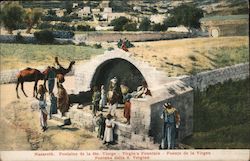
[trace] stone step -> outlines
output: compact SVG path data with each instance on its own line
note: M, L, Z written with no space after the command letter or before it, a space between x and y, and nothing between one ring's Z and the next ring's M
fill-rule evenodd
M63 124L64 125L70 125L71 123L70 118L69 118L67 113L66 116L61 117L61 114L54 114L52 115L52 119L53 119Z

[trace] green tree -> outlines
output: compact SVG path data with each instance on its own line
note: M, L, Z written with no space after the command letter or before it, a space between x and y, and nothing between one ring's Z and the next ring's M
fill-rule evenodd
M199 9L191 5L187 5L183 4L185 5L181 5L175 8L171 11L172 16L168 19L168 21L170 24L170 26L177 25L175 26L182 25L183 25L189 28L198 28L200 27L200 23L199 20L204 16L203 14L203 10L201 9Z
M40 43L45 44L49 44L53 43L54 39L54 35L53 35L52 31L46 30L41 30L43 31L35 32L34 35L35 37Z
M154 24L152 27L152 30L155 31L166 31L167 29L167 28L164 24L156 23L158 24Z
M150 24L151 22L149 18L145 17L146 18L143 18L140 24L139 29L141 31L146 31L150 30L151 25Z
M114 31L123 31L124 30L124 26L129 22L129 19L123 16L120 17L111 21L110 25L113 26L114 26Z
M137 23L129 22L131 23L126 23L123 28L124 30L129 31L137 31Z
M23 19L24 11L22 7L19 4L15 3L5 3L3 7L1 13L1 23L3 23L4 27L7 29L9 34L12 34L13 32L13 30L17 29L19 24L22 23Z
M24 20L27 25L28 29L27 27L26 33L30 33L31 30L35 24L38 24L40 19L41 19L42 15L43 14L41 9L37 8L33 8L35 9L27 9L24 17Z

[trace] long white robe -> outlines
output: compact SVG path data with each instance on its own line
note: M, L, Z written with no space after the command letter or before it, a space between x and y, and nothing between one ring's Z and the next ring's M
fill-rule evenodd
M112 120L106 119L105 124L106 128L105 126L105 129L103 141L106 142L112 142L113 140L113 135L114 121L111 119Z

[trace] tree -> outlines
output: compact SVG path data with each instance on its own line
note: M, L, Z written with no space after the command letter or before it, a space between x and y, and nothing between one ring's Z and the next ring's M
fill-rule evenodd
M33 9L27 9L24 17L24 20L28 27L26 31L26 33L30 33L31 30L34 25L39 23L40 18L41 20L42 14L43 14L41 9L35 8Z
M167 20L173 24L179 25L183 25L190 28L199 28L200 26L199 20L204 16L203 14L203 10L197 8L191 5L187 5L183 4L175 8L171 11L172 16Z
M126 23L123 28L124 30L129 31L136 31L137 29L137 24L133 22L129 22L131 23Z
M18 26L21 22L22 24L23 19L24 11L22 7L18 4L14 3L5 3L3 7L1 13L1 21L6 29L7 29L9 34L12 34L13 32L13 30L17 29Z
M155 31L166 31L167 29L167 28L164 24L156 23L158 24L154 24L152 27L152 30Z
M129 19L123 16L120 17L111 21L110 25L113 26L114 26L114 31L123 31L124 30L124 26L129 22Z
M52 32L48 30L41 30L43 31L35 32L34 35L35 37L40 43L49 44L53 43L54 39L54 36Z
M145 17L146 18L143 18L140 24L139 29L141 31L149 31L151 26L150 24L151 22L149 18Z

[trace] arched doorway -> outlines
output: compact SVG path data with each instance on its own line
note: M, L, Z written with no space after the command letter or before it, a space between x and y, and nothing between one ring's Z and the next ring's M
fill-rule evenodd
M133 64L126 60L121 58L113 58L115 59L111 59L107 60L97 67L91 81L91 87L104 85L107 90L109 83L109 81L115 76L118 80L118 84L124 84L129 87L129 88L131 92L136 90L138 86L140 86L145 79L141 72L136 68Z

